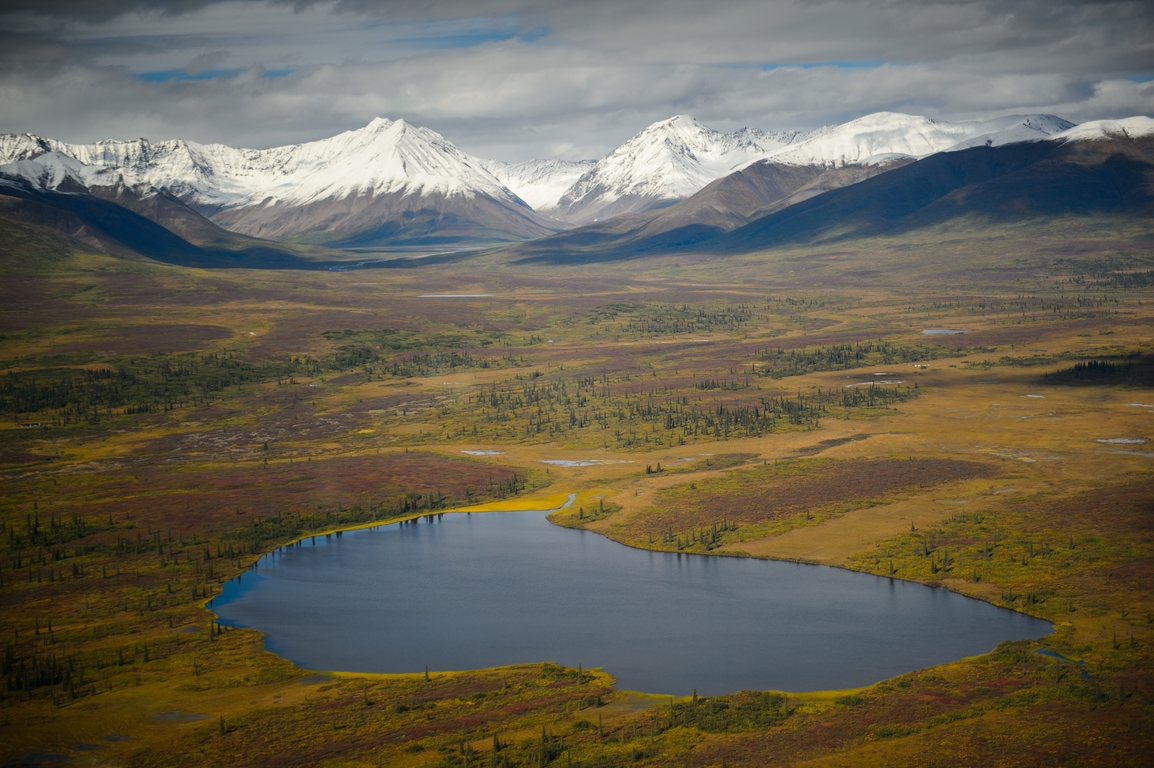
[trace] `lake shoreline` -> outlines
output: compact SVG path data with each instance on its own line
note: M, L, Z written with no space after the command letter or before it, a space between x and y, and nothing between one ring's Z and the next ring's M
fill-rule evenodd
M272 558L303 545L306 539L314 540L318 536L338 536L342 533L378 529L396 524L400 525L422 518L435 517L438 521L444 519L444 515L467 515L492 511L508 511L530 513L540 513L552 529L571 527L559 524L553 519L553 515L573 505L580 491L567 494L565 504L549 509L533 508L541 505L531 503L531 499L498 502L504 509L488 509L468 508L440 511L433 513L407 515L403 517L349 526L301 537L268 552L250 566L247 572L259 569L261 560ZM842 566L810 562L802 560L755 556L744 553L723 552L715 553L683 552L671 552L643 547L609 538L599 531L593 530L605 543L622 544L629 550L663 555L676 555L679 562L681 554L713 554L725 560L748 561L756 560L768 563L790 564L809 567L825 565L832 572L869 576L890 582L929 587L933 589L942 588L952 596L974 600L989 608L1005 610L1030 620L1047 621L1041 617L995 605L989 601L951 589L940 582L929 584L922 581L894 576L883 576ZM460 674L496 670L512 666L536 663L515 661L508 664L467 666L430 670L430 674ZM337 666L324 668L324 672L356 676L377 674L398 675L421 675L421 672L394 672L382 673L352 669ZM859 690L885 681L891 677L884 677L862 686L858 685L830 688L809 688L792 690L789 695L827 691ZM259 629L254 630L261 632L267 650L281 657L303 670L316 670L322 667L298 662L269 646L269 634ZM929 667L956 662L966 658L977 658L991 652L987 651L979 654L969 654L945 661L930 663ZM1051 622L1050 630L1038 636L1037 640L1050 636L1058 629ZM778 691L783 689L769 687L742 688L742 690ZM208 607L220 618L219 607L208 601ZM242 581L239 577L233 580L239 586ZM652 695L664 696L668 694L657 693Z

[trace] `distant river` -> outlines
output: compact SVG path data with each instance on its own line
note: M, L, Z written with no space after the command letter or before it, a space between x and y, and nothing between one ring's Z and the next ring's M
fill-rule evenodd
M800 691L864 686L902 673L988 651L1005 639L1039 638L1053 630L1049 623L940 589L828 567L751 559L651 552L624 546L597 534L550 525L543 512L445 514L440 520L354 531L278 551L261 559L258 568L227 584L213 606L221 619L265 632L267 648L308 669L376 672L459 670L548 661L568 666L601 667L618 678L618 688L654 693L715 695L746 689Z

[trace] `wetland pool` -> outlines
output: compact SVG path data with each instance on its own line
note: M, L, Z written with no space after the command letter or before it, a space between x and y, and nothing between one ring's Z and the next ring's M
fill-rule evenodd
M940 589L829 567L759 559L663 553L630 548L592 532L562 528L548 523L545 511L453 514L308 539L264 556L253 570L226 584L211 606L222 620L265 632L267 648L308 669L366 672L412 672L473 669L548 661L571 667L602 667L617 678L619 689L678 695L717 695L747 689L805 691L864 686L906 672L990 651L1003 640L1043 637L1053 631L1050 623Z

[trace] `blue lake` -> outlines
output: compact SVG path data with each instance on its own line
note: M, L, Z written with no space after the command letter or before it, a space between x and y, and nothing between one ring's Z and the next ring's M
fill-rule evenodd
M256 569L227 584L212 607L223 620L265 632L267 648L308 669L374 672L472 669L548 660L566 666L602 667L616 677L620 688L654 693L715 695L746 689L797 691L857 687L917 669L989 651L1005 639L1039 638L1053 631L1049 623L940 589L828 567L752 559L648 552L618 544L598 534L552 526L543 511L445 515L431 522L387 525L304 542L263 557Z

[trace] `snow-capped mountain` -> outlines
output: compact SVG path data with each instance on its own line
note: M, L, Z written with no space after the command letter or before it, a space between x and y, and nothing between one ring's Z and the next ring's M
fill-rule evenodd
M668 206L692 196L712 182L757 162L818 171L862 166L880 170L946 151L1055 138L1082 139L1111 133L1145 131L1148 117L1078 126L1049 115L1009 116L986 121L952 122L885 111L812 131L765 132L751 128L722 134L683 114L652 124L596 163L541 159L517 164L472 157L432 130L380 118L359 129L314 142L257 150L175 140L152 143L144 139L71 144L31 135L0 135L0 175L24 179L43 189L132 188L139 196L151 188L164 190L234 232L268 238L363 246L392 241L467 239L507 240L537 237L562 228L557 219L576 225Z
M151 143L144 139L75 145L29 135L0 137L0 173L25 179L43 188L56 189L71 181L84 187L150 186L170 192L233 231L266 237L342 241L382 227L395 237L402 217L411 221L418 212L426 230L449 218L480 217L479 226L498 238L503 231L515 238L536 236L554 229L472 157L432 130L378 117L363 128L318 141L262 150L242 149L177 140Z
M688 197L715 179L764 157L804 136L798 132L769 133L747 128L727 135L709 128L690 116L680 115L649 126L599 161L570 187L560 199L553 215L570 223L581 223L649 209Z
M507 188L536 210L547 212L556 207L561 196L584 174L592 168L595 162L591 160L577 161L542 159L513 164L498 160L481 160L481 165Z
M767 156L771 162L787 165L810 165L829 168L884 162L898 157L921 158L939 152L984 144L994 146L1023 141L1041 140L1072 127L1072 123L1050 115L1009 116L987 121L950 122L892 112L880 112L839 125L824 127L811 132L802 140Z
M1070 122L1048 115L1009 116L987 121L949 122L924 117L884 112L808 132L794 131L769 133L747 128L728 134L720 133L687 116L678 116L653 124L610 153L566 191L551 214L570 223L583 223L665 206L693 195L712 181L761 160L792 166L831 168L862 164L879 165L902 159L916 159L950 149L982 144L992 145L1044 139L1073 126Z
M0 137L0 165L17 160L41 160L55 166L44 154L60 155L60 165L72 171L70 160L80 164L77 174L85 186L152 185L186 197L201 206L241 206L268 201L270 197L281 203L305 203L327 198L369 194L385 194L402 190L423 194L472 195L478 193L511 200L510 192L482 166L481 161L467 155L432 130L378 117L365 127L319 141L261 150L238 149L218 144L203 145L181 139L152 143L144 139L77 145L26 135Z

